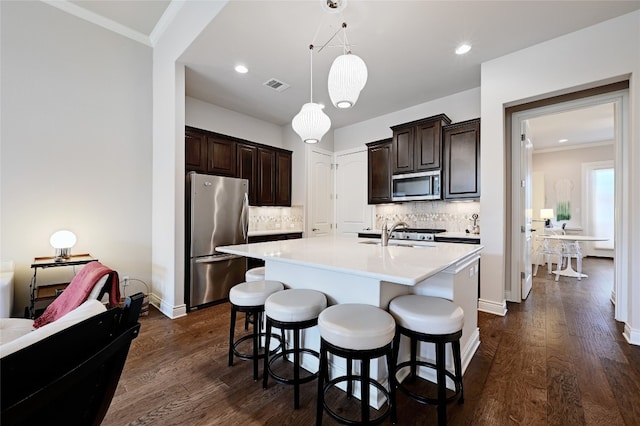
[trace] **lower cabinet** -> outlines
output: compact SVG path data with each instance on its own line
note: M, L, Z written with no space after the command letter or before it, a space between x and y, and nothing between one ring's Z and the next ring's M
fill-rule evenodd
M443 130L443 167L442 171L443 195L444 200L478 199L480 195L480 118L445 126Z
M386 139L366 144L368 148L368 204L390 203L392 200L392 189L391 185L392 169L392 139Z

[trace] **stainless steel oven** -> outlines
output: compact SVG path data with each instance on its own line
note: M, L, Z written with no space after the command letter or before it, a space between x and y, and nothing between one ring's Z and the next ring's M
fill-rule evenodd
M395 175L392 176L392 201L405 201L428 200L434 200L441 199L440 186L440 170L432 170L423 172Z

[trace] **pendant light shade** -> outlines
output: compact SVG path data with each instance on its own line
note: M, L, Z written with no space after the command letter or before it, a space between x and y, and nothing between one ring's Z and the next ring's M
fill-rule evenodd
M301 138L304 143L313 144L318 143L331 126L330 118L323 112L321 105L313 102L313 67L312 56L314 46L310 44L310 102L303 105L299 113L292 119L292 128Z
M330 118L323 112L322 107L318 104L311 102L303 105L299 113L292 119L292 128L301 138L303 142L311 144L318 143L331 126Z
M348 53L339 56L335 59L330 69L328 77L328 89L331 101L338 108L349 108L355 105L361 91L367 82L368 74L366 65L362 59L356 55Z

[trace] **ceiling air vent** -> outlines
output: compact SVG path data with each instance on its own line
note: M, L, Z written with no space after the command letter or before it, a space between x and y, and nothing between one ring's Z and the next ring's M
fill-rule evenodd
M262 84L268 87L272 88L276 91L281 92L285 90L291 86L281 81L274 78L272 78Z

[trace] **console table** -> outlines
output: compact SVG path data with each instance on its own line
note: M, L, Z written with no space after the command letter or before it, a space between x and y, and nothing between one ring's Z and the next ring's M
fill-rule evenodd
M44 257L35 257L31 266L34 271L30 283L30 305L25 308L25 318L35 318L36 311L35 308L36 302L56 299L55 298L66 288L69 283L48 284L39 286L37 283L37 273L38 269L42 269L82 265L99 260L88 253L84 254L71 255L68 259L56 260L54 256Z

